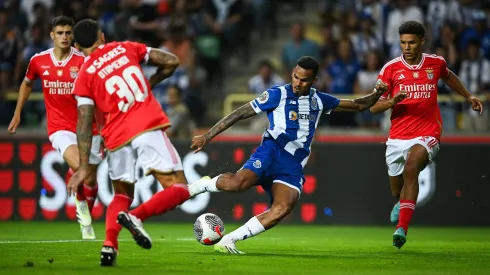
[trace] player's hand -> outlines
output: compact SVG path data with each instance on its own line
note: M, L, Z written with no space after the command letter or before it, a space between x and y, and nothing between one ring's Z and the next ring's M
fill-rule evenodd
M88 175L88 171L87 171L84 169L80 168L77 172L75 172L69 181L67 185L67 190L68 196L75 195L78 191L78 186L83 183L83 182L86 178Z
M376 93L377 92L383 94L388 91L388 85L382 81L380 80L379 79L376 83L375 88L374 88Z
M394 105L395 105L404 100L407 96L407 92L405 91L401 91L395 95L392 100L393 104Z
M16 130L20 123L21 119L20 120L20 115L14 115L14 116L11 121L8 127L8 131L11 135L12 134L16 133Z
M194 153L196 153L202 150L202 149L207 142L207 140L205 136L204 135L201 135L193 137L192 142L192 144L190 148L194 150Z
M483 108L484 110L483 104L480 99L479 99L475 97L470 97L468 100L469 104L470 102L472 106L472 108L474 111L478 111L481 115L483 112Z

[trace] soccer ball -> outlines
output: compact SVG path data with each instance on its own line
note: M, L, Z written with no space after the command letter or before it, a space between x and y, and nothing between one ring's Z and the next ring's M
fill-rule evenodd
M194 225L194 233L196 240L202 244L207 245L211 245L215 244L220 241L224 234L225 230L224 224L220 218L216 215L211 213L205 213L198 217Z

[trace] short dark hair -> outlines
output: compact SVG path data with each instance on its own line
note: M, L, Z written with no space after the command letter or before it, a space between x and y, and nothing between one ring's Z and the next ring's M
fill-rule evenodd
M73 30L75 42L82 48L89 48L93 46L97 41L99 36L100 27L96 20L88 19L84 19L79 22L74 26Z
M53 31L55 27L60 26L69 26L73 27L74 25L74 21L72 18L65 16L58 16L54 18L53 17L51 24L51 28Z
M399 27L399 35L407 34L411 34L416 35L420 38L426 37L425 36L425 28L421 23L414 21L408 21L404 23Z
M306 70L312 70L314 74L314 76L316 76L319 70L319 62L312 57L310 56L302 56L297 62L297 66L298 66Z
M273 70L273 66L271 62L269 60L263 59L265 60L261 60L259 63L259 66L258 67L260 68L264 67L268 67L269 69Z

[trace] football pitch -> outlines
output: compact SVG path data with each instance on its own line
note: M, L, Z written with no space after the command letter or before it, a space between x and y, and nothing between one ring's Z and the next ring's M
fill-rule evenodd
M126 231L121 234L120 253L116 267L99 267L101 241L80 241L77 229L79 225L74 222L0 222L0 269L2 274L205 274L490 274L490 228L444 228L412 227L409 231L407 244L399 250L391 246L391 235L394 229L390 226L383 227L327 226L299 226L281 225L268 232L237 244L238 249L243 250L247 255L226 255L215 253L211 247L202 245L195 241L192 231L192 224L149 223L144 226L152 236L154 243L152 250L144 250L136 246ZM96 223L95 229L99 239L103 237L104 223ZM225 224L228 233L239 225Z

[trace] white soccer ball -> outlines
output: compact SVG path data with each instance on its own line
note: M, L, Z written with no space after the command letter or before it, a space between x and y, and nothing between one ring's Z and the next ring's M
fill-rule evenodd
M194 225L194 233L196 240L202 244L207 245L213 245L220 241L223 236L225 232L225 227L223 222L217 215L210 213L205 213L198 217Z

